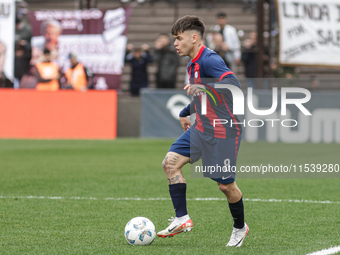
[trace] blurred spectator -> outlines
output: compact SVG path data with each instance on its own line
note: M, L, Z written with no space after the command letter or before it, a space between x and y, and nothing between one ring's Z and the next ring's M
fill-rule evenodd
M21 79L24 74L28 71L30 67L31 53L31 49L28 43L24 40L20 40L16 43L15 48L15 52L14 71L14 77L20 82Z
M273 63L271 65L271 69L273 74L275 78L284 78L289 79L296 78L298 77L299 69L295 67L291 66L278 66L277 64Z
M149 45L145 44L142 45L141 48L135 48L133 44L128 44L126 54L125 61L131 64L131 75L130 88L130 92L132 96L139 96L140 89L148 86L148 75L147 68L148 64L152 62L152 58L149 52Z
M227 65L229 68L234 70L237 66L234 66L240 62L241 55L240 48L240 43L236 29L232 26L228 24L227 23L227 14L223 12L221 12L216 15L217 19L217 24L211 29L220 33L223 35L223 38L226 45L225 48L227 52L225 57ZM207 37L208 44L210 45L212 39L211 37Z
M37 48L41 51L41 55L44 50L44 49L48 49L50 51L51 55L51 60L57 60L58 58L58 39L62 31L62 28L59 22L55 20L45 20L41 25L41 32L44 37L44 40L33 46Z
M247 86L252 88L257 89L261 88L268 89L269 84L267 79L254 79L258 77L257 76L258 50L257 43L257 32L251 32L248 39L245 40L242 47L242 60L244 64L245 68L245 75L247 79ZM265 76L266 71L266 67L268 67L269 55L269 50L268 46L264 45L264 53L261 58L263 62L264 72L263 76Z
M32 50L32 56L28 66L30 66L28 70L22 77L20 81L19 87L22 88L28 88L32 89L36 87L37 81L37 79L35 75L36 71L36 65L39 61L40 55L40 50L36 48L33 47Z
M40 55L40 50L34 47L32 49L31 55L32 53L31 61L30 59L30 64L31 66L35 66L38 62L40 62L39 60L41 56Z
M288 87L293 86L294 78L296 78L298 77L299 69L295 67L289 66L279 66L275 63L271 63L270 67L275 78L277 78L279 79L276 79L277 85L280 87Z
M254 78L258 77L257 76L257 56L258 52L257 47L257 33L255 32L251 32L250 34L250 38L245 40L242 47L242 60L244 64L245 70L245 75L247 79L247 87L250 87L255 88L256 86Z
M170 43L169 35L165 34L160 34L156 40L155 43L154 61L156 62L158 69L156 73L156 84L157 88L175 88L177 79L177 69L180 63L178 54L175 51Z
M257 0L243 0L243 10L246 11L247 9L251 9L253 13L255 13L257 9Z
M93 88L93 73L88 70L88 69L84 67L82 63L78 62L77 57L76 55L71 53L69 56L71 66L70 68L66 70L65 74L66 82L65 88L68 89L73 89L79 91L85 91L88 89Z
M1 71L0 74L0 88L13 88L13 83L8 79L3 71Z
M3 70L4 66L6 50L6 46L0 41L0 87L7 87L5 88L13 87L13 83L7 78Z
M309 89L314 90L320 89L320 81L316 75L311 75L311 88Z
M23 40L27 43L29 44L32 37L32 34L30 25L26 22L16 17L15 34L15 43L16 43Z
M51 54L49 50L45 49L43 53L44 53L44 62L40 62L36 64L35 76L38 82L36 86L36 89L40 91L55 91L59 90L59 77L60 77L58 65L56 63L52 62L51 61Z
M36 67L30 65L29 71L25 73L22 77L20 81L19 88L32 89L34 89L36 87L37 83L37 79L35 75L36 69Z
M226 56L228 49L228 47L226 43L224 42L222 34L218 32L213 32L212 35L212 39L210 45L209 43L209 48L213 50L222 57L225 62L227 65L228 67L228 64L226 60Z

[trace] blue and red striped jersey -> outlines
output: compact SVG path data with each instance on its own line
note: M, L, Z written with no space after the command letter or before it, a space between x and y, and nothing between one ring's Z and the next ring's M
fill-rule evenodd
M220 138L231 138L241 135L242 129L237 116L233 114L233 98L231 92L227 89L214 89L214 84L229 84L234 85L240 88L240 83L234 75L232 71L228 68L223 59L215 52L205 46L203 46L196 57L189 62L187 69L191 84L201 84L205 85L205 89L210 92L210 93L203 92L195 96L193 102L187 106L186 113L191 109L191 113L196 112L196 121L192 128L195 128L200 131L211 134L215 137ZM205 93L206 103L206 113L202 115L202 96ZM223 120L219 122L218 119Z

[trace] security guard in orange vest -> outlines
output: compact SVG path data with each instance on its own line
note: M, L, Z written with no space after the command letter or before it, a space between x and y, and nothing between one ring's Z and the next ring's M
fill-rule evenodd
M70 88L79 91L85 91L89 88L90 88L92 75L82 64L77 61L77 57L76 55L71 53L69 56L71 67L65 72L66 84L66 88Z
M35 76L37 80L36 90L41 91L55 91L59 90L59 80L60 76L59 72L59 68L57 64L53 62L51 62L51 55L49 50L45 48L44 53L44 61L36 64Z

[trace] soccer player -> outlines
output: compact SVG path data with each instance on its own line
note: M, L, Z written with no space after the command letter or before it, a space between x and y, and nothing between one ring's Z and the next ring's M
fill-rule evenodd
M189 56L191 60L187 67L191 84L186 85L184 89L193 96L193 101L180 112L180 124L185 132L173 143L165 157L162 164L168 180L170 194L176 214L167 228L157 233L159 237L170 237L183 232L192 231L193 223L188 214L186 203L186 182L181 169L185 164L194 162L201 158L204 166L225 166L236 167L236 162L242 131L236 116L232 114L233 110L233 100L231 92L227 89L215 88L216 84L230 84L240 88L239 82L220 56L203 44L204 24L195 16L185 16L175 22L171 31L175 39L174 44L180 56ZM249 230L248 226L244 221L244 210L241 191L236 184L234 171L228 171L225 176L212 177L212 180L216 181L220 190L226 195L234 222L233 230L227 246L241 246ZM202 106L203 89L211 94L219 92L219 101L217 107L211 97L206 95L206 111ZM214 119L222 119L232 121L234 125L221 124L213 125ZM195 124L191 126L188 116L196 111L196 119ZM216 82L202 85L207 78Z

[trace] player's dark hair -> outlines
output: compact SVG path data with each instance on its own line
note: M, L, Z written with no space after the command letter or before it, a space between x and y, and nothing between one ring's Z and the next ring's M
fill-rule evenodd
M217 13L216 17L219 18L227 18L227 14L224 12L220 12L218 13Z
M177 35L186 31L195 30L200 32L201 39L203 36L205 28L205 27L203 23L199 18L195 16L191 16L187 15L177 20L174 24L171 30L172 35L176 36Z

